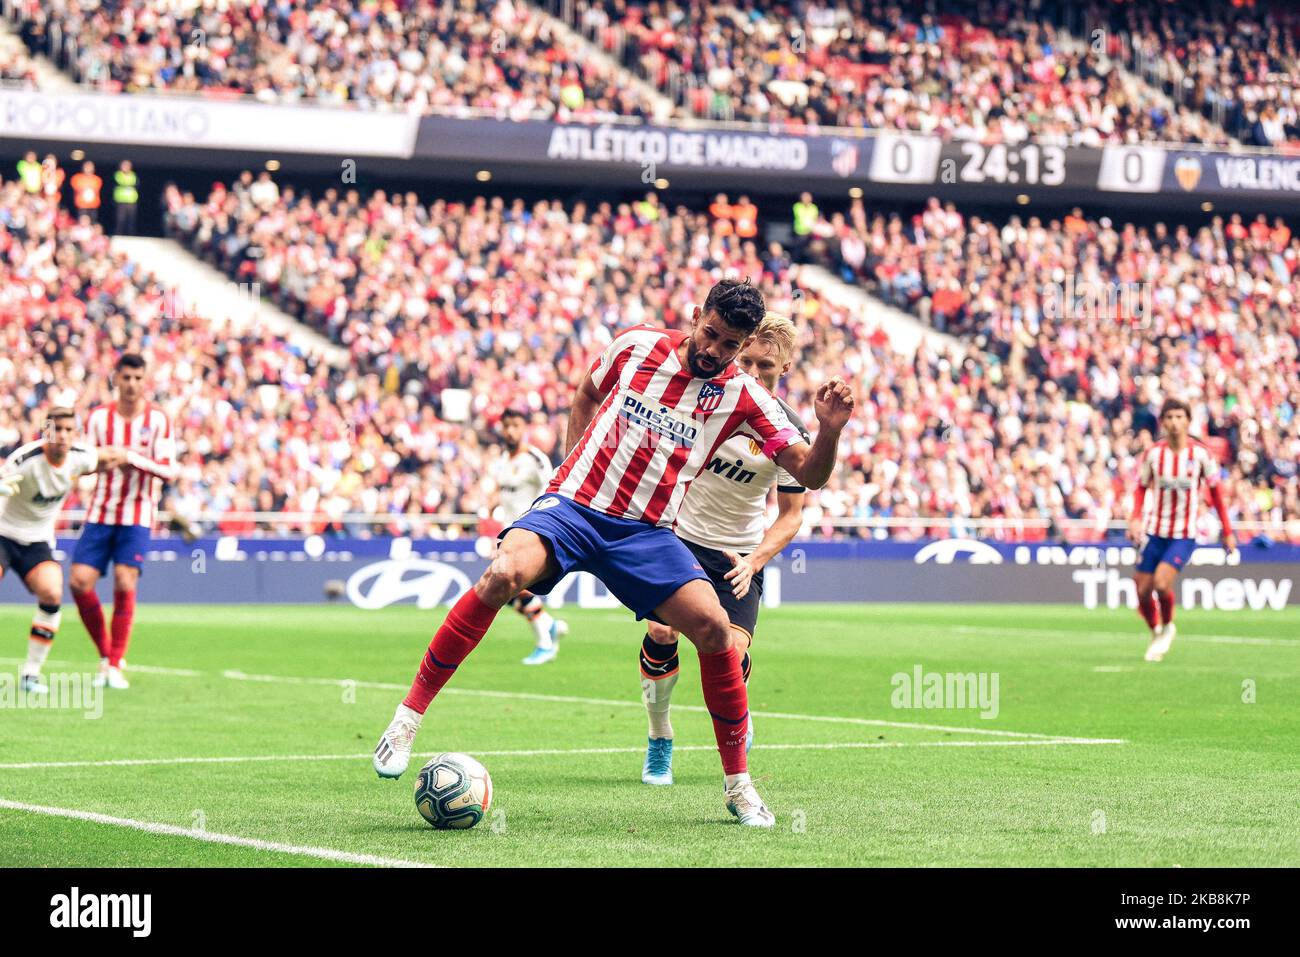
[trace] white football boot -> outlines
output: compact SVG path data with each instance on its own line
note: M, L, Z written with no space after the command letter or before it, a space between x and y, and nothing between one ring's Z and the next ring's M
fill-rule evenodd
M107 657L101 657L97 673L92 680L92 686L96 688L102 688L106 686L108 677L109 665Z
M130 688L130 684L124 674L124 670L122 666L109 666L107 670L106 680L108 688L116 690L126 690ZM121 664L125 666L125 660Z
M549 640L545 646L540 644L521 662L525 665L539 665L551 662L557 658L559 639L568 634L569 629L567 623L558 619L553 619L549 632Z
M751 781L745 781L725 790L726 808L740 820L741 825L766 828L775 826L775 817L765 805Z
M1171 622L1163 625L1158 636L1149 648L1145 660L1159 662L1168 653L1177 633L1175 624Z
M398 708L392 721L382 736L374 752L373 766L379 777L395 779L400 777L407 768L411 757L413 741L419 729L423 716L401 703Z
M26 694L39 695L49 695L49 688L43 681L41 675L28 673L20 676L20 691Z

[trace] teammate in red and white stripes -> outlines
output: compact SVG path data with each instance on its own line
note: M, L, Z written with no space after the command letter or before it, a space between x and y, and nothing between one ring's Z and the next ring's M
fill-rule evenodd
M739 656L714 587L698 561L671 530L687 488L728 438L745 435L805 487L822 488L833 471L839 435L852 413L853 398L845 382L833 377L819 388L814 404L821 430L812 444L806 443L773 396L732 361L751 340L766 311L761 293L748 283L726 280L717 283L693 314L690 333L640 326L619 334L582 379L570 415L566 457L546 491L506 532L488 570L460 597L435 635L409 692L375 749L374 768L381 777L398 778L409 764L413 741L429 704L486 633L500 608L523 589L545 595L570 571L588 570L640 619L651 617L683 633L697 646L705 704L711 716L724 772L725 805L745 826L772 827L775 821L750 779L744 745L748 724L748 700Z
M157 502L163 485L177 476L172 428L168 415L145 399L145 360L131 353L120 356L115 368L116 402L93 409L86 430L91 444L125 450L126 464L100 474L90 502L87 519L73 555L69 585L83 622L102 658L96 685L119 689L130 687L124 675L124 657L130 640L138 579L151 534ZM111 631L106 631L103 608L94 587L112 562L114 574L114 598Z
M1202 494L1206 492L1220 519L1224 546L1230 553L1236 550L1236 541L1217 479L1219 464L1207 447L1189 436L1190 406L1178 399L1167 399L1161 407L1160 422L1166 437L1152 445L1143 456L1130 527L1131 539L1142 542L1135 580L1140 614L1151 629L1151 639L1144 659L1159 662L1170 648L1175 637L1173 582L1196 547L1195 535ZM1147 492L1151 491L1152 507L1145 509Z

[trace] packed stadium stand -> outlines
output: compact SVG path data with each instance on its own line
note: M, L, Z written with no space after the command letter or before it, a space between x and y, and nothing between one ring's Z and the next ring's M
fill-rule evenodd
M305 102L423 110L468 107L489 110L516 118L556 116L565 119L600 119L648 115L656 101L636 84L622 82L615 67L587 54L586 44L556 21L523 2L487 0L456 4L428 1L384 6L336 0L322 3L234 3L218 5L179 4L167 9L138 0L89 6L72 0L31 3L25 35L34 49L51 53L77 81L107 90L133 92L161 90L222 95L250 95L264 102Z
M112 91L170 91L253 96L265 102L310 102L433 111L472 108L515 118L554 116L566 120L646 119L665 115L760 123L795 131L844 126L908 130L990 142L1022 142L1033 132L1040 141L1089 145L1142 141L1278 144L1296 136L1295 53L1288 12L1273 32L1234 29L1230 8L1202 2L1190 20L1171 6L1158 17L1144 16L1127 4L1066 18L1057 4L944 2L936 15L898 4L713 4L701 2L552 1L549 12L520 0L402 3L383 6L346 1L157 5L135 0L88 5L71 0L22 0L23 35L33 50L48 53L79 82ZM623 72L593 51L600 50L627 66ZM631 73L669 99L656 99ZM1071 35L1066 20L1090 33ZM565 29L565 19L591 44ZM1103 43L1089 38L1104 29Z
M1090 22L1113 38L1112 52L1132 71L1168 93L1180 104L1204 115L1246 145L1294 148L1300 141L1300 53L1297 48L1300 11L1286 2L1228 3L1194 0L1147 9L1136 4L1097 5L1089 9Z
M513 402L549 418L564 413L573 372L618 328L659 316L676 325L719 273L760 277L770 305L805 320L801 356L786 384L787 398L812 422L811 393L827 375L842 373L870 389L869 414L849 425L845 465L831 486L817 495L810 518L1027 517L1093 522L1095 535L1128 512L1123 497L1155 428L1153 408L1163 393L1196 397L1195 415L1207 435L1218 438L1233 476L1240 519L1277 522L1300 507L1295 463L1300 450L1295 369L1300 312L1295 299L1299 246L1283 223L1168 231L1070 218L1065 222L1009 219L1001 228L933 202L909 224L867 216L860 204L834 222L839 268L851 273L845 247L858 246L856 279L870 279L888 296L976 345L964 360L925 348L915 357L892 352L879 329L795 285L797 271L784 248L739 240L705 212L662 209L654 199L594 208L483 198L464 204L332 191L317 201L274 186L249 174L205 199L172 195L171 226L241 281L259 281L312 324L349 348L358 367L378 375L390 389L432 404L445 385L472 389L475 409L488 424ZM1149 316L1117 317L1102 310L1044 319L1044 288L1076 268L1100 282L1162 280ZM549 433L541 446L554 456L556 435ZM508 383L528 384L517 397Z
M711 4L698 1L653 3L608 0L586 5L579 17L583 31L673 97L686 115L779 124L786 128L867 127L933 132L957 138L1021 142L1031 133L1051 141L1091 144L1141 140L1220 141L1224 133L1193 110L1166 110L1162 100L1078 38L1069 41L1045 10L1023 1L990 6L974 2L945 2L938 16L907 5L860 2L837 4Z
M169 185L161 201L167 235L347 351L352 363L340 369L272 334L223 333L220 316L167 314L161 283L112 250L103 232L5 178L0 293L21 323L5 322L0 381L22 401L0 412L0 439L8 449L29 433L56 383L83 390L82 406L103 400L110 353L136 343L159 364L159 401L181 417L185 472L167 502L176 514L233 513L221 530L254 530L248 511L312 515L276 528L405 529L471 534L486 517L493 427L508 405L532 415L531 440L558 462L573 378L618 329L644 320L680 324L720 275L754 277L774 310L792 313L804 329L799 358L782 389L809 423L815 387L835 373L857 384L862 411L847 428L836 477L808 500L807 529L829 535L926 536L998 519L995 536L1101 538L1128 514L1127 495L1161 395L1184 395L1227 470L1232 516L1282 537L1300 508L1297 360L1300 245L1283 219L1225 213L1202 227L1171 219L1150 226L1115 215L971 215L937 199L901 214L870 210L862 200L828 204L803 236L719 214L703 200L665 201L658 192L528 201L501 191L470 199L344 185L311 191L266 170L228 177L208 191ZM1293 19L1282 10L1267 30L1242 28L1231 7L1195 3L1192 17L1114 6L1067 13L1056 4L947 2L920 9L882 3L770 5L608 1L540 6L504 1L376 3L285 1L217 4L21 0L20 32L34 55L47 55L82 85L121 94L157 92L433 112L468 108L516 119L649 121L670 104L677 118L741 121L805 134L828 126L928 132L952 139L1096 146L1109 143L1288 144L1295 136ZM815 262L935 330L914 350L895 349L877 316L800 283L801 261ZM1076 274L1105 287L1134 283L1155 291L1142 316L1106 311L1050 315L1051 291ZM21 53L0 57L4 79L30 85L35 74ZM468 392L466 415L448 413L445 400ZM390 513L392 521L357 524L353 513ZM1087 30L1107 27L1099 48Z

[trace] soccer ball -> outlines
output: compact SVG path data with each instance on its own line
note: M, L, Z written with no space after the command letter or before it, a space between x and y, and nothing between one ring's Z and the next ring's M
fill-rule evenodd
M414 795L417 808L422 816L433 826L440 829L467 829L476 825L488 812L492 797L491 779L485 767L472 757L459 753L444 753L435 757L421 768L416 781Z

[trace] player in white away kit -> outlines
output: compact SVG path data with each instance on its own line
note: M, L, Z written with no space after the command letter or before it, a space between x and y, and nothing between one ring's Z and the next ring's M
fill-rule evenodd
M750 648L763 592L763 567L791 542L801 527L805 488L779 464L763 455L756 442L742 435L725 441L691 485L679 511L675 531L705 570L729 619L746 684L751 676ZM642 781L654 785L672 785L673 732L670 717L671 694L678 678L678 632L664 625L648 620L639 661L643 699L649 718L649 735ZM769 312L760 324L751 343L737 356L737 366L774 393L780 378L789 372L797 342L797 331L789 318ZM790 406L777 397L777 401L805 442L811 441L806 428ZM777 492L778 514L771 527L765 529L768 497L774 486ZM745 747L752 745L753 725L750 718Z
M74 410L56 406L47 414L42 438L17 448L0 467L0 577L12 570L37 600L38 608L30 629L27 658L21 670L20 689L28 693L44 694L49 691L41 680L41 670L60 624L63 583L62 567L53 558L55 521L64 502L79 477L120 464L124 453L116 449L96 450L78 442L78 427Z
M1167 399L1162 406L1159 419L1167 437L1153 445L1143 456L1130 527L1131 540L1142 543L1135 579L1139 612L1152 631L1145 660L1158 663L1169 650L1175 636L1173 582L1196 547L1195 535L1202 488L1207 492L1221 523L1224 548L1230 553L1236 550L1236 541L1217 480L1219 464L1206 446L1189 437L1190 407L1178 399ZM1145 498L1149 489L1152 493L1155 507L1144 513Z
M123 448L126 461L101 474L91 499L88 516L75 550L70 575L70 587L81 618L101 656L101 666L95 684L121 690L130 687L123 673L123 658L128 647L135 608L136 588L151 532L162 483L173 481L177 474L171 423L163 411L145 400L145 361L138 354L123 354L115 366L116 402L94 409L86 427L92 444ZM114 600L111 635L105 630L104 613L94 587L112 562L114 569Z
M501 416L500 434L507 454L497 462L494 471L502 522L508 526L526 512L545 489L554 471L552 464L545 454L524 440L526 416L516 409L507 409ZM536 642L535 648L522 662L526 665L540 665L554 660L558 653L559 638L568 633L568 625L563 621L552 617L546 610L542 598L526 590L513 598L509 604L530 623Z

